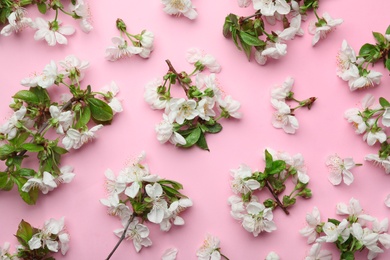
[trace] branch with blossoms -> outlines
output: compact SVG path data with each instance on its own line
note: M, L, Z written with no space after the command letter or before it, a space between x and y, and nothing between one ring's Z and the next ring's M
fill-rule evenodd
M242 163L239 168L231 170L233 178L231 185L232 190L236 195L231 196L228 201L231 207L231 213L232 217L241 222L244 229L251 233L256 237L262 232L271 232L276 230L276 225L273 219L273 210L279 207L284 211L286 215L289 215L288 208L295 204L297 197L307 198L311 198L312 194L311 190L307 187L309 183L309 177L306 173L306 169L303 156L299 154L292 156L284 152L276 152L270 149L266 149L264 156L265 163L266 165L264 171L252 171L250 167ZM255 192L266 192L271 193L272 197L267 199L261 204ZM292 191L286 193L286 182L289 178L293 181L294 187ZM279 196L283 196L281 200Z
M223 26L223 35L227 38L232 38L237 48L245 53L250 62L253 51L255 59L260 65L265 65L268 59L279 59L287 54L287 41L292 40L297 36L302 36L304 32L301 27L302 20L305 20L308 11L312 9L316 17L316 21L309 22L309 33L314 35L312 43L313 47L322 38L324 38L339 25L344 21L341 19L332 19L328 13L324 13L322 18L317 14L318 4L319 0L306 0L302 1L286 0L238 0L239 7L247 7L252 3L255 10L255 14L245 17L231 13L225 18L225 22ZM283 24L283 31L277 31L267 30L269 25L274 25L278 22Z
M27 260L31 259L38 260L54 260L53 254L59 251L64 255L66 254L69 249L69 235L66 230L64 222L64 216L58 220L52 218L46 221L42 229L40 229L33 227L27 222L23 220L19 224L17 232L15 236L20 244L16 247L17 251L13 254L9 252L10 245L7 241L2 248L0 246L0 259L9 260L25 259Z
M381 73L368 68L374 66L377 62L382 62L385 68L390 71L390 25L384 34L377 32L372 32L376 42L375 44L367 43L360 47L359 54L357 55L352 47L348 45L347 41L345 39L342 43L341 49L338 55L338 64L337 75L345 81L347 81L351 91L372 87L380 84L382 73Z
M169 69L162 79L154 79L145 86L145 101L150 105L152 109L165 110L162 122L156 126L157 139L161 143L165 143L168 141L177 146L187 148L195 145L204 150L209 150L206 139L206 133L215 134L222 131L222 126L218 121L223 118L241 118L241 113L238 111L240 107L240 103L232 98L230 95L224 96L224 92L220 88L214 73L208 74L202 73L206 68L211 72L217 73L222 69L213 56L203 53L198 49L194 48L187 51L187 61L194 65L194 70L190 73L183 71L179 72L175 69L170 61L166 60ZM173 97L171 94L171 88L176 85L183 90L185 97Z
M294 92L292 92L292 88L294 83L294 78L288 77L282 85L275 86L271 92L271 104L276 110L273 115L272 119L272 123L274 127L279 129L282 128L286 133L290 134L294 134L299 127L298 121L294 113L296 110L301 108L306 107L310 110L313 104L317 98L313 97L303 100L297 100L294 96ZM299 104L295 107L291 108L286 101L295 102Z
M63 26L58 18L60 13L71 17L76 20L80 20L80 27L85 33L89 33L93 28L90 21L90 16L91 16L88 5L82 0L72 0L67 10L61 0L24 0L18 1L0 0L0 23L5 25L2 29L0 34L4 36L9 36L15 33L17 33L28 27L36 30L34 37L35 40L46 40L49 46L54 46L57 44L67 44L67 36L74 34L75 30L72 26L68 25ZM45 14L51 11L56 13L54 19L48 21L40 17L36 17L34 21L31 18L27 17L27 12L25 8L32 5L36 5L41 14Z
M314 243L306 260L319 259L332 259L332 253L327 250L321 250L322 243L331 243L335 244L340 253L340 259L346 259L351 260L355 259L355 253L368 249L368 254L367 259L373 259L379 254L390 248L390 234L388 234L388 217L380 221L372 216L365 214L358 200L351 198L348 205L340 202L337 206L337 214L343 216L348 216L340 220L328 218L327 222L322 222L319 210L315 206L312 212L306 214L306 220L308 225L304 228L300 230L301 235L308 238L308 244Z
M113 37L111 42L115 45L107 47L105 56L107 60L111 61L115 61L121 58L126 57L130 57L134 55L138 55L143 58L149 58L150 55L153 49L154 35L151 31L144 30L139 34L135 35L131 34L127 31L127 27L124 21L118 18L116 21L116 27L120 32L121 35L118 37ZM130 41L131 45L128 45Z
M124 228L113 231L120 239L112 251L106 259L109 260L124 239L132 239L136 251L139 252L144 247L148 247L152 245L152 241L149 237L149 230L145 223L148 222L160 225L161 230L167 232L171 229L172 225L185 225L184 219L180 215L183 211L192 206L192 201L186 196L179 191L184 187L178 182L161 178L157 175L152 175L147 164L140 163L145 157L144 151L132 165L121 170L117 177L109 168L105 173L107 179L106 184L108 194L108 198L100 200L103 205L108 207L108 214L119 217Z
M85 71L89 66L88 62L82 61L72 55L59 62L63 70L59 70L57 64L53 61L45 67L42 73L22 80L21 84L30 89L19 91L14 95L10 106L15 112L9 120L0 126L0 160L5 161L6 168L0 171L0 189L8 191L16 185L20 195L27 204L35 204L38 198L39 191L46 194L56 188L62 183L70 183L74 177L73 166L60 166L62 156L74 149L78 149L88 142L95 138L97 131L107 124L112 122L114 113L122 111L121 103L115 96L119 90L115 82L97 92L92 91L90 84L84 89L80 83L84 77ZM48 90L53 85L64 91L61 100L55 100ZM25 158L36 155L37 169L24 167ZM96 125L89 128L93 121Z
M363 135L363 140L366 141L369 146L373 146L377 143L381 143L377 154L368 154L365 158L365 160L374 162L376 164L384 168L386 174L390 174L390 145L388 141L389 137L388 130L390 126L390 103L383 97L379 98L379 104L374 105L375 99L371 94L367 94L361 102L363 108L352 108L347 110L344 115L348 122L349 122L354 126L356 134Z

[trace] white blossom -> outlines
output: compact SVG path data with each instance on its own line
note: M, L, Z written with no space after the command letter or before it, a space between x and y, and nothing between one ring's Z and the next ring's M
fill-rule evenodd
M362 223L364 223L364 221L373 221L374 219L373 217L369 215L363 214L363 210L361 206L359 201L354 198L351 198L349 202L349 206L343 203L338 203L336 207L337 208L336 213L339 215L348 215L351 217L356 218Z
M23 79L21 82L22 85L28 87L34 87L39 86L43 88L47 88L51 86L55 83L56 80L58 75L59 75L56 63L52 60L49 64L46 65L42 73L37 75L35 75L32 77Z
M144 225L139 223L137 219L134 219L130 224L125 234L125 238L133 240L133 244L137 252L139 252L142 248L143 247L148 247L152 245L152 242L148 236L149 236L149 231L148 227ZM119 237L121 237L124 232L124 228L114 230L114 234Z
M226 116L235 118L239 119L243 116L242 115L238 110L239 110L241 106L240 102L235 100L229 95L227 95L224 99L220 99L219 102L219 108L223 111L221 112L226 113Z
M163 86L162 85L163 83L161 79L156 78L146 84L145 87L144 98L146 102L150 105L152 109L165 109L168 103L168 99L164 95L159 93L159 88Z
M311 248L308 256L306 256L305 260L332 260L332 254L330 251L326 250L321 250L321 243L315 243Z
M177 256L178 250L175 248L170 248L166 250L165 250L162 256L161 260L175 260Z
M250 167L244 164L241 164L238 169L234 169L230 170L233 177L234 178L231 184L232 189L234 193L239 194L246 194L249 192L256 190L260 188L260 183L257 181L253 179L247 179L251 177L252 177L252 171Z
M353 174L350 170L356 166L355 161L354 163L353 158L350 157L343 159L339 156L335 154L328 157L326 163L328 167L329 171L328 180L334 185L339 185L343 179L345 184L349 185L353 182L354 178Z
M169 107L170 111L169 112L168 117L171 122L175 121L179 124L183 124L185 120L191 120L198 116L198 112L196 109L197 104L195 100L187 100L183 98L172 98L169 102Z
M61 26L61 22L59 20L55 21L58 23L58 29L54 27L56 27L57 26L52 26L53 22L51 22L47 21L40 17L37 17L34 23L34 27L38 30L35 32L34 39L36 40L40 40L45 39L49 46L53 46L57 44L67 44L67 40L65 36L63 35L72 35L75 31L75 29L71 26Z
M275 12L279 14L285 15L289 13L291 9L290 5L284 0L253 0L253 5L254 9L259 10L260 10L261 14L267 16L274 16Z
M144 50L140 47L136 47L132 45L129 45L127 41L123 38L118 36L112 38L112 42L115 46L110 46L106 48L105 58L110 61L115 61L123 57L132 57L130 56L137 54L139 54Z
M173 125L166 114L163 114L163 119L157 126L156 124L155 130L157 134L157 139L160 143L164 143L168 141L175 145L177 144L184 145L186 144L186 141L184 137L178 133L173 131Z
M151 210L147 215L148 220L153 223L157 224L161 223L164 217L164 213L168 210L168 206L167 203L162 196L163 192L162 186L158 183L154 183L153 185L149 184L146 185L145 188L147 194L150 198L153 204L153 206Z
M365 156L365 160L370 161L371 161L375 164L373 165L379 165L383 167L385 171L386 174L390 174L390 156L386 158L382 158L377 154L369 154Z
M73 115L72 111L67 111L63 112L56 106L51 105L49 109L51 116L50 122L55 126L57 126L56 132L59 134L64 135L65 133L73 123Z
M299 128L299 124L297 119L295 116L291 115L291 111L289 106L283 101L280 101L275 99L271 99L272 106L278 111L274 112L272 119L272 123L275 128L282 128L285 132L290 134L294 134L297 129Z
M1 35L8 36L12 34L13 33L17 33L27 27L32 27L33 25L33 21L29 18L25 16L27 12L26 12L25 8L19 7L7 17L8 21L8 24L4 26L0 33Z
M275 252L271 251L266 257L265 260L280 260L280 258Z
M219 238L213 236L209 234L208 234L205 239L202 246L198 249L196 254L198 258L198 260L217 260L221 259L221 255L219 251L220 249L220 242Z
M294 82L294 79L291 77L287 77L285 81L281 84L283 85L276 85L271 91L271 98L277 100L284 101L289 95L291 93Z
M28 179L28 180L22 187L22 191L27 192L29 192L31 189L36 188L40 189L43 194L47 194L50 190L51 191L58 187L57 186L55 179L49 172L45 171L44 171L41 177L35 177Z
M78 130L71 128L66 132L66 136L62 139L62 143L64 146L65 150L70 150L71 148L75 149L79 149L81 146L95 138L96 138L96 132L104 126L100 124L99 124L86 131L80 132Z
M79 17L80 21L80 26L83 32L88 33L93 29L93 27L91 23L91 13L88 4L83 1L85 0L77 0L74 6L72 3L69 5L71 13L72 12L73 12Z
M18 125L22 123L19 121L23 120L24 117L27 111L26 107L24 106L20 106L22 107L18 110L14 112L14 113L9 120L0 127L0 133L7 135L7 139L10 140L11 140L16 137L18 130Z
M84 77L85 73L84 71L89 67L89 62L87 61L81 61L80 59L73 55L68 55L63 61L59 61L60 66L65 70L60 73L72 79L76 78L79 83Z
M175 15L179 16L182 14L186 17L192 20L196 18L198 14L197 13L191 1L192 0L161 0L162 2L165 6L163 10L168 14L171 15Z
M60 168L60 173L55 179L56 184L58 185L62 183L70 183L73 179L75 177L75 173L73 173L73 167L68 165Z
M193 202L188 198L182 198L178 200L173 202L172 202L168 209L169 210L165 212L164 217L164 218L160 224L160 229L164 231L169 231L172 225L172 224L177 225L184 225L185 223L184 219L178 215L182 212L193 205Z
M303 237L308 237L307 243L310 244L314 242L318 236L318 234L316 231L317 226L321 224L320 213L317 207L314 207L311 213L306 213L306 221L308 225L299 231L301 235L305 236Z
M199 49L197 48L191 48L187 51L186 55L186 59L189 63L193 64L195 63L199 63L208 68L210 72L217 73L221 71L221 66L213 56L209 54L206 54Z
M116 96L119 92L119 88L115 81L113 81L108 85L106 86L101 89L102 92L109 96L104 98L108 101L108 104L111 108L112 109L114 114L119 113L123 111L123 108L121 102Z
M256 237L263 231L267 232L271 232L276 230L276 226L273 221L273 214L271 208L266 208L263 204L256 202L250 202L246 208L248 214L244 216L242 224L247 231L252 233Z
M312 46L316 45L319 40L324 38L339 25L343 23L343 19L334 19L327 13L323 13L323 17L320 21L316 22L317 21L311 21L309 25L309 33L314 35L312 42Z

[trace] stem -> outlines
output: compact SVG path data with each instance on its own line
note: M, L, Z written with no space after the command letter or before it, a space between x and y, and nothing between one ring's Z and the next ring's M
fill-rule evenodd
M109 260L121 243L125 238L127 231L127 230L129 227L135 216L134 213L130 218L125 228L121 237L120 238L120 239L115 246L111 252L106 259L107 260Z
M167 64L169 68L169 72L170 71L176 75L177 77L177 79L185 92L188 97L188 90L186 84L183 82L182 82L180 74L178 73L177 72L174 68L171 62L168 59L164 61L167 63Z
M54 21L57 21L58 15L58 9L55 9L56 12Z
M269 184L269 183L267 180L265 185L272 194L274 198L275 199L278 206L282 208L282 209L285 213L286 215L290 215L289 214L288 210L284 206L276 195L273 190Z
M255 14L245 17L241 17L240 21L242 22L240 23L244 22L249 19L254 17L259 16L259 13L255 13Z
M223 254L221 253L220 253L222 257L223 257L227 260L229 260L229 258Z

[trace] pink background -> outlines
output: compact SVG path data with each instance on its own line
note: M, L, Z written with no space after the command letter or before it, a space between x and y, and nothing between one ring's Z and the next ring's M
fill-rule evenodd
M102 129L97 140L65 156L62 165L74 165L76 176L73 182L41 197L36 206L28 206L20 199L16 190L0 193L0 244L6 241L16 244L15 233L22 218L40 228L45 220L65 216L67 228L71 235L70 249L65 258L59 255L57 259L104 259L118 241L112 230L122 227L119 220L108 215L98 200L106 196L104 185L104 172L108 167L117 172L144 149L147 154L146 161L152 173L181 182L184 186L183 192L194 201L194 205L183 216L187 224L181 227L173 227L169 233L161 232L157 226L149 225L153 246L136 253L130 240L123 243L111 259L159 259L166 248L175 247L179 249L178 259L196 259L196 251L201 245L207 232L220 238L222 252L231 259L264 259L270 250L277 252L282 259L304 259L310 247L298 231L305 226L305 214L317 205L324 220L335 215L336 203L347 203L351 197L357 198L366 212L381 220L390 215L390 209L385 207L384 200L389 192L389 177L382 169L362 160L367 153L376 153L378 147L369 147L342 116L346 109L358 106L361 99L368 93L389 98L390 78L380 63L374 68L384 74L380 87L350 93L347 83L336 77L336 56L344 38L355 49L367 42L373 42L371 31L384 32L390 22L386 19L390 5L388 0L365 1L347 0L335 0L321 1L319 13L328 12L335 18L344 18L344 23L316 46L311 48L312 36L307 33L308 22L302 24L306 34L288 43L288 54L280 60L270 62L263 68L253 61L248 62L243 53L238 51L231 40L225 39L222 34L222 26L226 15L231 12L243 15L253 14L253 8L240 9L235 0L193 1L200 16L194 21L165 14L159 1L118 0L114 1L90 1L94 30L89 34L84 34L73 19L63 18L65 24L73 24L78 32L68 38L69 45L50 47L44 42L33 41L33 30L27 29L20 34L0 39L1 70L0 85L1 91L0 116L2 123L12 114L8 104L13 94L23 88L19 83L21 79L41 70L52 60L59 61L72 54L91 63L83 83L97 90L114 80L121 89L119 98L123 100L124 112L116 116L112 125ZM164 59L170 59L177 70L190 70L190 65L184 60L186 49L198 47L215 56L222 66L222 72L217 76L224 90L242 103L243 118L239 120L226 120L221 122L224 128L220 134L206 136L211 153L196 148L184 150L168 144L162 145L156 140L154 126L162 119L161 111L152 111L143 99L144 85L153 78L162 76L167 70ZM273 212L278 230L255 238L231 217L227 199L231 195L229 170L244 162L254 169L263 169L262 152L266 146L293 154L302 152L307 165L313 197L309 200L300 200L291 209L288 217L279 209ZM272 108L270 102L270 90L273 85L282 83L288 75L295 78L294 92L299 100L313 96L319 97L311 110L301 109L296 112L301 127L295 135L288 135L271 125ZM129 32L136 34L145 28L155 33L155 49L148 61L138 57L112 62L104 60L105 48L111 44L110 38L119 34L114 25L117 18L122 18L127 24ZM332 186L327 179L326 156L337 152L341 157L351 157L365 165L353 170L355 181L351 186ZM357 255L357 259L366 259L367 250ZM390 259L389 251L376 259ZM31 17L36 17L37 11L29 9ZM45 17L52 18L55 14L51 13ZM333 250L335 260L339 255Z

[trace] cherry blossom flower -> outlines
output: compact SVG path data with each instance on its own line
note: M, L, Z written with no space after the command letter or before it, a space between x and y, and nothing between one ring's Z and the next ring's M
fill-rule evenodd
M199 64L209 69L209 71L214 73L218 73L221 71L221 67L219 63L217 61L212 55L203 53L200 49L196 48L192 48L187 51L186 55L186 59L189 63L194 64Z
M299 14L298 14L292 18L290 22L290 26L282 31L283 32L278 33L278 38L282 39L283 40L291 40L295 38L295 36L302 36L304 33L303 29L301 27L302 16Z
M357 62L356 55L354 49L349 46L346 40L343 40L342 45L337 57L337 63L338 67L337 74L340 77L344 79L344 78L343 74L349 69Z
M388 194L385 199L385 205L390 208L390 194Z
M50 190L51 191L58 187L57 186L55 179L49 172L44 171L42 177L38 178L34 177L29 179L28 180L22 187L22 191L27 192L28 192L33 188L39 188L43 194L47 194Z
M54 46L58 43L59 44L67 44L67 40L65 36L63 35L72 35L75 31L75 29L71 26L61 26L60 27L61 23L59 20L51 22L47 21L40 17L37 17L34 22L34 26L37 30L34 35L34 39L38 41L39 40L45 39L49 46Z
M196 254L198 258L198 260L217 260L221 259L220 248L220 242L219 238L213 236L209 234L208 234L205 239L202 246L198 249Z
M280 258L275 252L271 251L266 257L265 260L280 260Z
M324 13L322 18L317 22L313 21L310 22L309 27L309 33L314 35L312 42L313 46L317 44L320 39L326 38L327 34L328 34L332 31L339 25L343 23L343 19L333 19L328 13Z
M252 0L237 0L239 6L242 7L248 7L252 2Z
M80 22L80 26L83 32L88 33L93 29L93 26L91 24L91 15L90 10L88 4L83 1L85 0L77 0L74 6L72 3L69 5L70 9L70 11L75 13L81 20Z
M222 111L221 115L227 118L230 117L236 118L238 119L242 117L242 114L237 110L239 110L241 106L240 102L239 102L235 100L229 95L228 95L223 99L221 99L217 102L219 103L219 107Z
M242 224L247 231L252 233L256 237L263 231L267 232L271 232L276 230L276 224L272 221L273 217L272 208L266 208L263 204L256 202L250 202L247 206L246 210L247 210L248 214L244 216Z
M167 105L169 100L163 95L165 94L161 94L160 87L161 87L163 83L161 79L156 78L146 84L145 87L144 97L145 101L149 104L152 109L164 109Z
M80 132L78 130L71 128L66 132L66 136L62 139L62 143L64 146L65 150L70 150L71 148L76 149L82 148L81 147L81 146L95 138L96 138L96 132L104 126L100 124L99 124L86 131Z
M377 122L376 121L375 119L370 119L365 123L368 125L370 129L363 135L363 140L367 142L368 145L372 146L378 141L381 143L385 142L387 140L387 136L383 129L373 125Z
M11 260L9 252L10 244L9 242L5 242L2 247L0 245L0 259L3 260Z
M326 165L328 166L329 172L328 180L334 185L339 185L343 179L345 184L349 185L353 182L354 178L350 170L356 166L355 161L354 163L353 158L348 157L348 158L343 159L339 156L337 154L333 154L335 155L332 155L327 158Z
M173 125L166 114L163 114L163 120L157 126L156 124L155 130L157 134L157 140L161 143L165 143L168 141L175 145L177 144L184 145L186 144L186 141L184 137L178 133L173 131Z
M367 129L367 125L365 121L363 119L361 115L361 111L357 108L352 108L345 111L344 116L347 120L348 122L352 123L355 128L355 132L358 134L363 134ZM365 110L374 104L375 99L373 95L369 94L365 95L361 102L362 106L362 109Z
M385 170L385 173L388 174L390 173L390 156L386 158L381 158L377 155L379 154L369 154L365 156L365 160L370 161L371 161L375 164L373 165L378 165L382 166Z
M196 18L198 14L197 13L191 1L192 0L161 0L162 2L165 6L163 10L168 14L171 15L175 15L179 16L182 14L186 17L192 20Z
M317 207L314 207L311 213L306 213L306 221L308 225L299 231L301 235L305 236L303 237L308 237L307 243L310 244L314 242L318 236L318 234L316 230L317 226L321 224L320 213Z
M170 111L168 115L169 120L173 122L174 121L175 121L179 124L183 124L185 119L186 120L191 120L198 116L198 112L196 109L197 104L195 100L187 100L183 98L172 98L169 103L169 107Z
M273 99L271 99L272 106L277 110L273 113L272 123L275 128L282 128L285 132L290 134L294 134L297 129L299 128L299 124L297 119L295 116L291 115L291 111L290 108L285 102Z
M9 120L0 127L0 133L7 135L7 139L10 140L11 140L16 137L18 130L18 124L19 126L21 119L22 121L27 111L26 107L24 106L20 106L22 107L18 110L14 112L14 113Z
M292 90L292 88L294 84L294 79L291 77L287 77L285 81L280 85L274 86L274 87L271 91L271 98L276 100L283 101L287 98Z
M265 65L267 61L267 57L263 55L262 56L262 51L255 50L255 53L254 54L256 62L260 65Z
M116 96L119 92L119 88L115 81L113 81L108 85L104 86L101 90L101 92L106 94L105 98L108 102L108 104L111 108L112 109L114 114L119 113L123 111L123 108L121 102Z
M344 71L341 77L343 80L348 81L349 86L351 91L355 91L355 90L363 88L372 87L376 85L379 85L381 80L382 74L379 72L372 70L366 70L360 71L356 65L352 64L351 64L348 70Z
M57 127L56 131L58 135L59 134L64 135L66 130L67 131L72 124L73 120L73 115L72 111L67 111L63 112L56 106L51 105L49 109L51 115L51 119L50 120L51 124Z
M376 219L373 221L372 226L372 232L378 234L378 240L384 248L389 249L390 249L390 234L387 233L389 225L389 222L387 217L380 222Z
M279 42L272 42L268 41L266 47L261 53L261 55L266 57L270 57L274 59L278 59L287 54L287 45L283 43Z
M55 83L56 80L58 75L59 75L58 70L56 63L52 60L50 63L45 66L42 73L38 75L34 75L33 77L23 79L21 82L22 85L28 87L34 87L39 86L43 88L47 88L51 86Z
M351 234L361 243L365 246L371 251L375 254L384 252L383 251L383 250L377 246L377 242L380 236L376 233L371 231L370 229L366 228L363 229L362 225L359 223L353 223L351 229Z
M310 178L307 174L306 172L307 172L306 166L304 162L304 159L302 154L298 153L299 154L296 154L291 157L292 161L290 167L295 169L297 172L296 176L293 176L293 181L296 183L298 179L300 183L306 184L309 182Z
M168 248L170 249L165 250L163 254L161 259L164 260L175 260L177 256L178 250L175 248Z
M59 63L64 70L66 71L62 71L61 74L62 74L71 78L71 79L75 79L79 82L84 78L85 72L84 72L89 66L89 62L87 61L81 61L80 59L73 55L68 55L63 61L59 61Z
M110 61L115 61L123 57L130 57L135 54L139 54L144 50L140 47L136 47L132 45L128 45L127 41L123 38L118 36L112 38L112 42L115 46L110 46L106 48L106 51L105 58Z
M58 185L64 183L70 183L73 179L75 176L75 174L73 172L73 167L68 165L60 168L60 174L55 179L56 184Z
M252 176L252 171L250 167L244 164L241 164L238 169L234 169L230 170L234 179L233 180L231 184L232 189L234 193L239 194L247 194L247 193L260 188L260 184L258 181L251 179L245 180L248 178Z
M308 256L306 256L305 260L332 260L332 254L330 251L326 250L321 250L321 243L315 243L311 248Z
M133 240L133 244L137 252L139 252L142 248L143 247L148 247L152 245L152 242L148 236L149 236L149 231L148 227L142 224L139 224L139 220L135 219L130 224L125 234L125 238L127 239L131 239ZM114 234L119 237L121 237L124 232L124 228L114 230Z
M124 227L129 220L133 213L128 206L121 202L120 201L118 196L116 195L112 195L114 196L110 196L106 199L102 199L100 200L101 204L107 207L108 214L114 216L118 216L121 220Z
M336 207L337 208L336 213L339 215L349 215L349 217L355 218L362 222L367 221L373 221L374 219L373 217L369 215L363 214L363 211L359 201L354 198L351 198L349 202L349 206L343 203L338 203Z
M210 121L210 117L214 117L216 114L214 110L215 100L212 98L206 97L204 97L198 102L197 106L198 116L204 120L208 121L209 119Z
M163 193L163 189L159 183L154 183L153 185L149 184L146 185L145 188L147 194L150 198L153 204L153 206L151 210L147 215L148 220L153 223L157 224L161 223L164 217L164 213L168 210L168 206L166 201L161 197Z
M344 242L349 238L350 233L350 229L348 228L349 222L345 219L344 219L337 225L335 225L335 224L331 222L327 222L323 225L322 229L326 236L322 236L316 239L316 242L334 242L338 240L340 235Z
M185 223L184 219L179 216L180 213L189 207L190 207L194 204L193 203L190 199L186 198L182 198L182 199L172 202L167 211L164 212L164 218L160 224L160 229L164 231L169 231L172 225L172 224L177 225L184 225Z
M106 186L105 186L109 196L110 197L117 195L118 195L124 191L126 187L126 184L124 180L121 176L116 177L114 173L111 169L107 169L105 172L106 182Z
M279 14L285 15L289 13L291 9L290 5L284 0L253 0L253 5L254 9L259 10L260 10L261 14L267 16L274 16L275 12Z
M8 36L12 34L13 33L17 33L27 27L31 27L33 26L33 22L31 18L25 17L25 16L27 12L25 8L19 7L7 17L8 21L8 25L4 26L0 33L1 35Z

